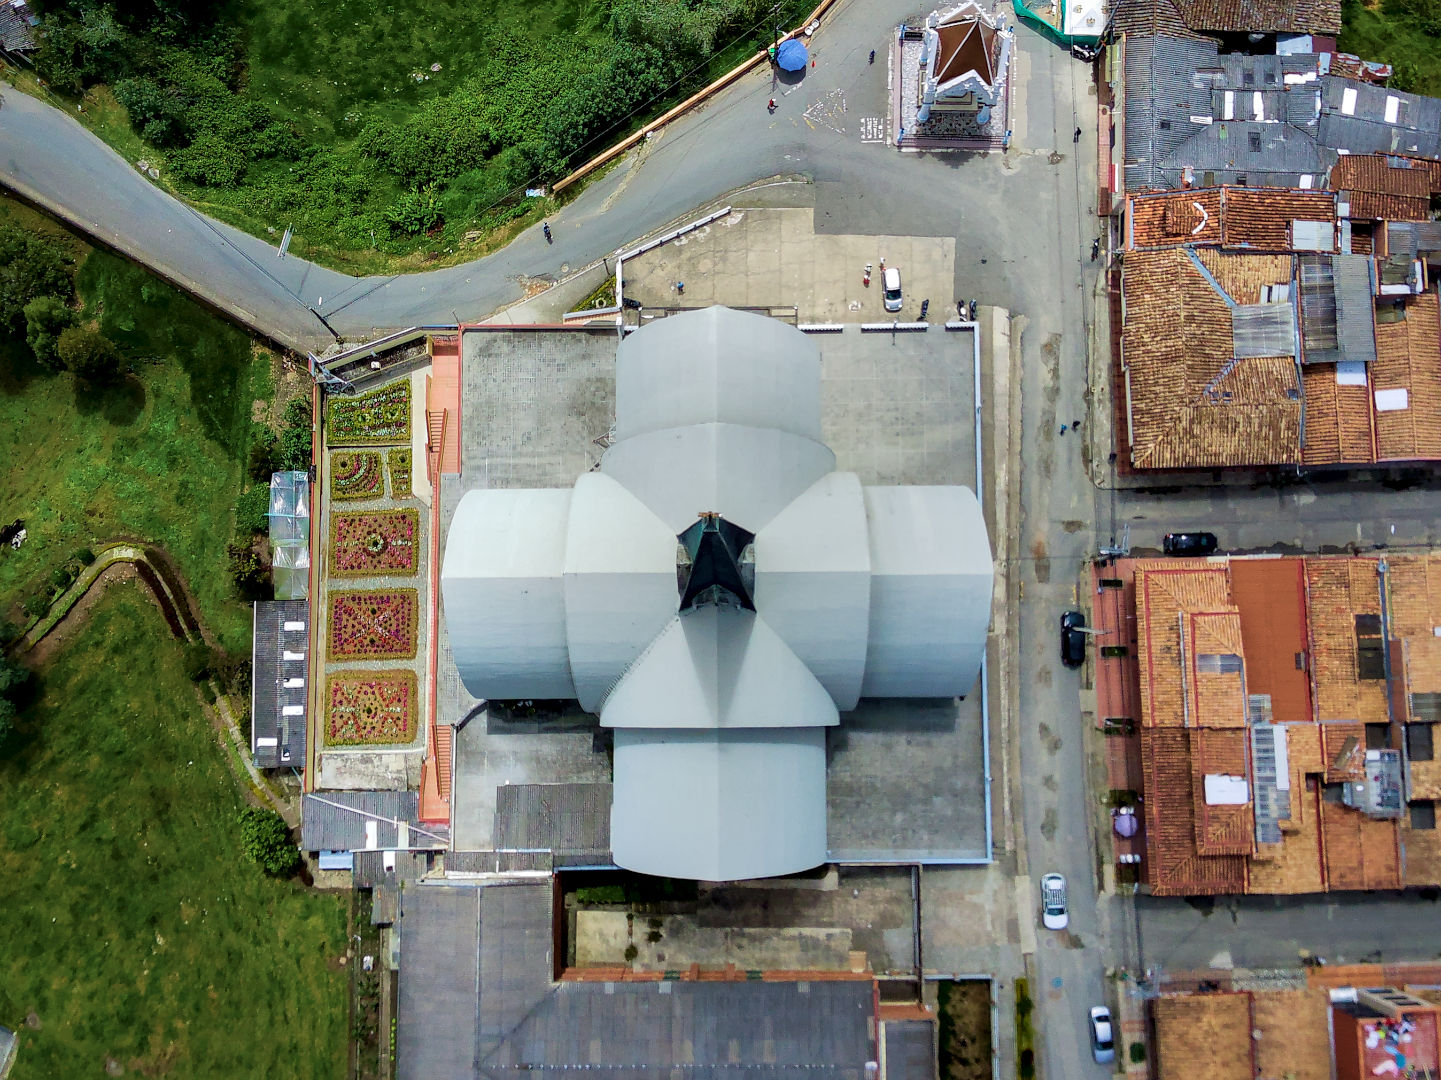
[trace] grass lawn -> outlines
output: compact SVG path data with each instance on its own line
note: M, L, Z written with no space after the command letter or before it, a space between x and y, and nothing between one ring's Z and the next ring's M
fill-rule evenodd
M101 1076L109 1057L131 1074L214 1077L342 1078L346 1069L347 973L334 962L347 947L345 900L267 878L242 856L233 820L243 801L160 615L134 585L118 585L104 596L74 640L43 670L41 696L22 718L19 733L0 766L0 1021L20 1031L21 1045L13 1079ZM40 1023L32 1029L23 1022L33 1011Z
M136 358L138 374L117 388L81 392L69 374L51 375L38 368L22 341L0 344L0 518L25 520L28 537L22 549L0 551L0 608L19 624L18 605L49 588L51 575L79 550L122 538L160 544L173 553L200 605L201 616L229 651L249 650L250 610L235 598L224 550L234 531L234 502L239 494L250 429L250 402L274 393L268 357L254 350L247 336L145 272L109 254L96 251L86 256L77 278L78 290L103 331Z
M1338 41L1339 49L1359 55L1364 59L1392 64L1395 70L1391 85L1406 91L1433 96L1441 96L1441 39L1426 33L1395 3L1364 4L1359 0L1346 0L1343 4L1343 29Z

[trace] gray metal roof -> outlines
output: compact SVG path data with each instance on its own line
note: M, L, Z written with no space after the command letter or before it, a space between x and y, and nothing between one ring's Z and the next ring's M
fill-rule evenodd
M598 783L520 784L504 784L497 789L494 841L498 849L520 851L544 851L552 853L585 853L601 864L609 861L610 816L612 785Z
M309 604L307 600L259 601L254 606L253 620L251 734L252 760L257 768L303 768L306 751L306 712L308 701Z
M936 1025L934 1021L918 1020L886 1021L883 1025L886 1067L885 1072L886 1080L935 1080L937 1074Z
M489 698L570 698L617 730L610 849L618 864L645 872L716 880L796 872L825 858L824 728L863 693L947 698L969 692L981 661L989 620L993 562L976 495L962 487L863 488L853 475L835 473L835 456L820 440L820 362L815 345L791 326L756 315L712 307L650 324L622 343L617 356L617 436L596 473L582 475L572 492L485 489L466 493L453 517L441 576L448 633L459 673L472 695ZM754 592L753 611L744 603L687 605L677 538L708 512L722 515L744 550L728 551L733 597Z
M1355 154L1370 153L1402 153L1434 158L1441 157L1441 99L1425 97L1336 76L1322 78L1322 112L1317 136L1323 145Z
M1125 39L1125 110L1124 139L1126 187L1128 191L1177 186L1165 178L1162 164L1200 128L1190 117L1210 115L1213 85L1198 78L1195 73L1204 68L1218 69L1218 45L1215 41L1156 35Z
M612 1080L650 1077L669 1078L677 1068L703 1080L745 1076L792 1080L865 1080L867 1063L878 1058L870 1034L874 1016L874 989L869 979L804 982L553 982L551 886L547 884L421 885L403 891L400 902L401 957L397 1041L397 1080L492 1080L544 1070L576 1069Z
M1364 255L1303 255L1299 257L1302 342L1302 358L1305 363L1372 362L1376 359L1374 293L1374 272L1372 260Z
M448 846L445 838L435 830L419 824L419 795L412 791L323 791L304 795L302 801L302 848L307 851L341 850L440 849Z

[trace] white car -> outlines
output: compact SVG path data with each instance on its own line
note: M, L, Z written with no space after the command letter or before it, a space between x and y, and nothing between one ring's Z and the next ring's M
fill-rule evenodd
M1115 1061L1115 1053L1111 1014L1106 1006L1094 1006L1089 1011L1089 1021L1091 1045L1094 1060L1099 1064L1107 1064Z
M1064 930L1068 925L1068 912L1065 876L1058 873L1047 873L1040 880L1042 920L1044 927L1051 930Z
M884 307L887 312L899 312L902 307L902 296L901 281L899 270L894 267L887 267L883 272Z

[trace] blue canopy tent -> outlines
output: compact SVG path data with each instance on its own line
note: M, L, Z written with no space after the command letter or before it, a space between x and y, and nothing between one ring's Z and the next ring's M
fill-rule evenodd
M806 68L808 60L808 54L805 46L800 40L792 38L781 43L776 54L776 62L781 69L787 71L799 71Z

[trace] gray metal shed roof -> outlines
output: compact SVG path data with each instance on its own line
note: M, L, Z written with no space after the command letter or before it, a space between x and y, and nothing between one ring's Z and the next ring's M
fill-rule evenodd
M883 1024L886 1066L886 1080L935 1080L937 1073L936 1022L924 1020L888 1021Z
M1295 312L1292 303L1287 303L1237 305L1232 311L1233 355L1238 358L1295 356Z
M1371 258L1363 255L1303 255L1299 257L1302 342L1302 358L1305 363L1372 362L1376 359L1374 293L1374 270Z
M805 982L552 982L551 890L549 884L421 885L403 891L398 922L402 940L397 1031L398 1080L488 1080L575 1068L608 1079L670 1077L677 1067L702 1080L744 1076L792 1080L866 1080L866 1065L877 1057L871 1035L875 996L870 979Z
M302 849L309 851L334 850L440 849L447 846L446 840L434 830L419 824L419 794L412 791L324 791L304 795L302 802Z
M309 604L307 600L259 601L254 606L252 666L252 759L257 768L303 767L306 750L306 723L309 638ZM298 625L299 629L286 629L287 625Z
M1425 97L1336 76L1322 78L1322 113L1318 129L1318 139L1323 145L1352 153L1406 153L1435 158L1441 156L1441 99Z

